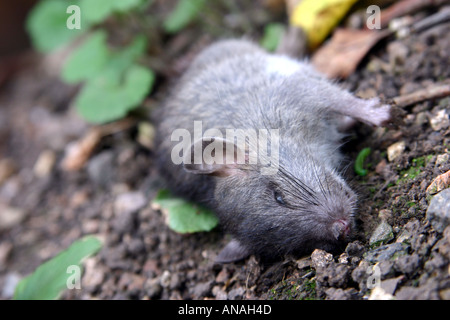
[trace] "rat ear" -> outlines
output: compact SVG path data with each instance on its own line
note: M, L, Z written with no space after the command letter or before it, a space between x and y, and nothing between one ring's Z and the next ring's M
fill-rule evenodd
M249 256L251 252L238 241L234 239L232 239L221 251L218 255L215 260L218 263L229 263L238 261L243 259Z
M190 148L190 152L185 156L183 165L186 171L195 174L207 174L219 176L228 176L233 175L239 172L242 165L245 164L246 157L245 153L232 142L220 137L203 137L192 144Z

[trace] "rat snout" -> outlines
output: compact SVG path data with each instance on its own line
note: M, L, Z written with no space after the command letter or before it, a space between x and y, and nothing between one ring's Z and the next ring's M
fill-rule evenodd
M350 225L348 221L344 219L338 219L333 223L331 228L333 235L334 236L337 241L339 238L344 239L350 234Z

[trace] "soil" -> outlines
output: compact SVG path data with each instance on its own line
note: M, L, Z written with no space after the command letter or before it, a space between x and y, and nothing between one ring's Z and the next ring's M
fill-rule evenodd
M253 256L241 262L223 265L215 264L213 259L230 238L219 228L207 233L180 235L169 229L161 212L152 208L151 201L163 184L152 164L152 149L140 143L138 126L104 137L82 170L70 172L62 169L61 164L70 143L84 136L90 126L78 117L70 102L78 88L61 83L56 72L62 53L45 57L30 52L21 60L23 65L2 87L0 95L0 161L6 174L0 182L0 203L3 216L14 216L8 225L0 226L0 299L10 299L13 284L78 239L87 234L98 234L105 243L98 254L87 260L80 290L66 290L61 299L366 299L376 297L369 283L376 265L384 297L402 299L450 299L449 261L450 257L450 229L437 230L426 213L432 197L425 191L434 179L449 170L450 128L448 122L450 98L430 99L404 108L403 124L395 128L372 128L359 123L351 132L343 149L349 159L355 159L359 151L368 146L372 151L365 163L370 172L362 178L348 168L348 180L359 195L357 226L353 239L342 253L332 256L325 252L317 251L305 257L287 257L281 261L265 263ZM378 96L385 101L449 79L450 24L446 22L399 40L394 34L380 42L361 63L357 71L341 84L362 97ZM186 33L171 41L163 49L175 51L172 67L159 77L154 93L145 102L144 111L133 116L140 123L148 123L148 118L140 116L163 99L171 83L199 49L215 39L211 36L199 37L196 30L187 29ZM404 148L395 159L387 159L387 149L399 141L404 141ZM54 165L43 169L36 166L37 159L54 157ZM253 14L249 23L258 29L264 20ZM374 240L374 235L383 228L387 228L389 235ZM442 114L446 115L436 127L435 120Z

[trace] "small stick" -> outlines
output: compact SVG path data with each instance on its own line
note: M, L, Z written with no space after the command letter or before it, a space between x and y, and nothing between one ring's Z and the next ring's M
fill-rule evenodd
M440 85L435 85L412 93L396 97L392 99L394 104L399 107L406 107L413 104L427 100L432 99L445 97L450 95L450 84L443 84L445 85L438 84Z

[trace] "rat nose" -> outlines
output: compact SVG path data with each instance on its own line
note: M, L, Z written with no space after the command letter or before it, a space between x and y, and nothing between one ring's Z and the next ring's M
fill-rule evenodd
M332 226L332 231L333 235L336 239L336 240L340 238L345 238L349 235L350 231L350 226L347 220L342 219L338 219L340 220L335 221Z

